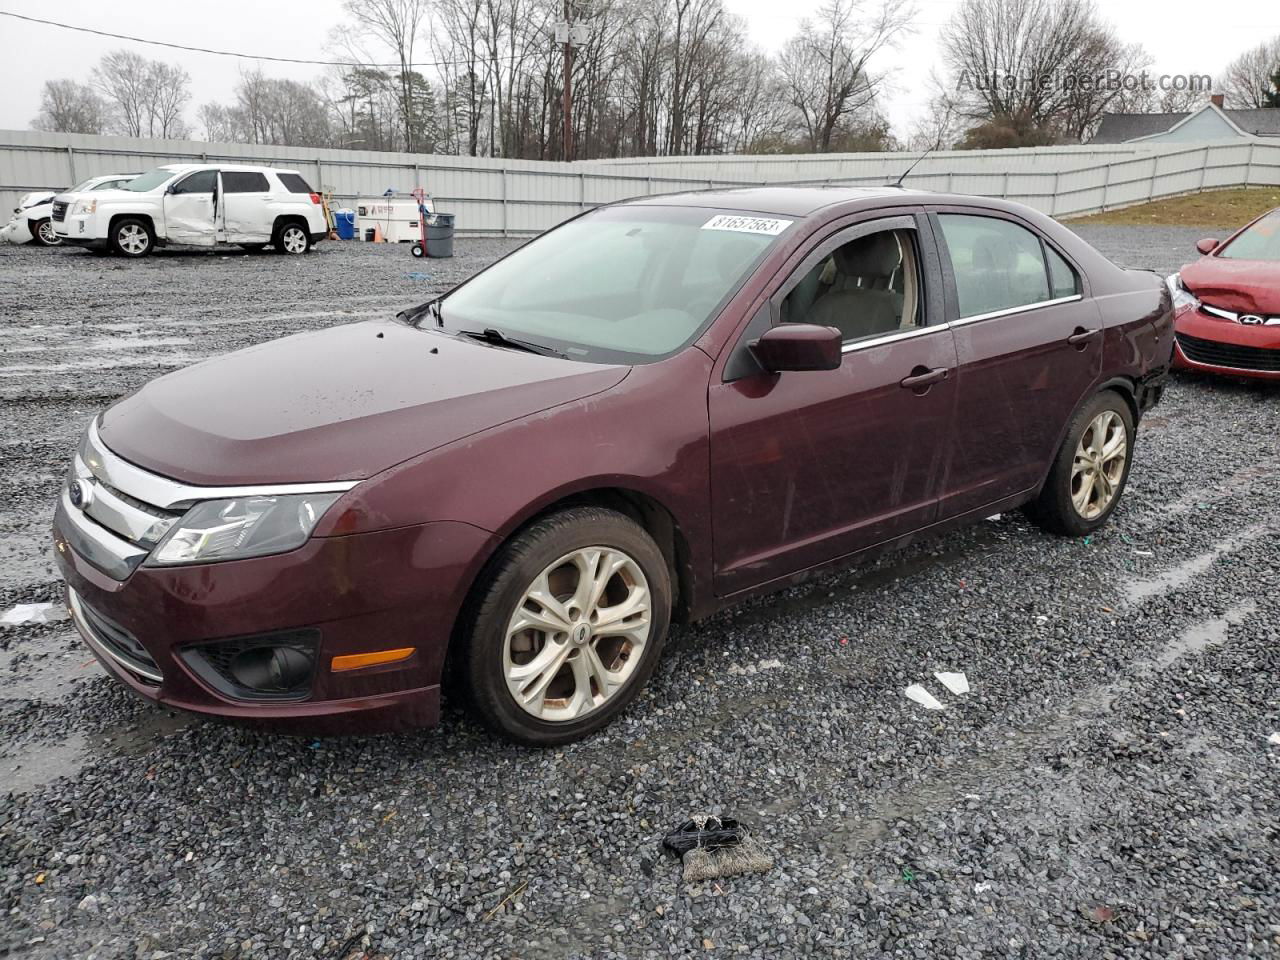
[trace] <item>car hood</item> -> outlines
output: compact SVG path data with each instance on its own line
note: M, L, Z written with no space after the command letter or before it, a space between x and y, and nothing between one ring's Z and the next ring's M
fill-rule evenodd
M609 389L624 379L630 367L590 364L495 347L387 320L362 322L292 336L203 362L161 377L107 409L100 424L100 437L115 453L141 467L183 482L197 485L299 483L366 478L411 457L494 426Z
M1240 313L1254 313L1266 315L1280 315L1280 283L1276 280L1280 272L1280 264L1264 261L1242 260L1214 257L1205 257L1182 268L1180 274L1183 284L1200 299L1214 306Z

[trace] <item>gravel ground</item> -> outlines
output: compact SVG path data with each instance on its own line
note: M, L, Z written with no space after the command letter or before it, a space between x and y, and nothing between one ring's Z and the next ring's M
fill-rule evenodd
M1013 514L913 548L875 565L831 576L677 631L650 688L620 722L588 742L544 753L502 745L448 708L440 729L414 736L317 740L276 737L173 715L135 700L101 673L65 622L0 629L0 881L0 956L125 958L875 956L916 957L1280 957L1280 748L1267 741L1280 728L1279 389L1180 377L1142 427L1128 493L1112 523L1089 541L1053 539ZM52 503L76 436L92 411L164 370L285 333L398 310L489 260L511 242L462 240L454 262L419 264L402 248L328 244L306 259L168 253L134 264L67 250L0 249L0 305L3 309L0 609L58 596L46 538ZM699 809L741 815L777 858L770 873L687 887L658 847L662 831ZM1090 227L1079 232L1121 263L1169 271L1190 257L1196 235L1176 229ZM928 683L946 709L928 713L902 695L911 682ZM973 690L953 697L931 678L935 670L964 671Z

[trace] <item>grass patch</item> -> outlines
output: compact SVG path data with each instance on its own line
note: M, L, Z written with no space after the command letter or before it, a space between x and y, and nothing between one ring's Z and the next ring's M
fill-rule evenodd
M1215 190L1158 200L1117 210L1066 220L1071 225L1110 225L1201 226L1219 228L1237 228L1270 209L1280 206L1280 187Z

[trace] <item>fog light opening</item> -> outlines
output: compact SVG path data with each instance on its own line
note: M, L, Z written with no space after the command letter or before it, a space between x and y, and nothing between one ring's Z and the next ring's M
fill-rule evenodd
M294 693L308 684L313 670L313 651L293 646L262 646L241 651L232 658L228 666L229 672L238 684L253 691L265 693Z

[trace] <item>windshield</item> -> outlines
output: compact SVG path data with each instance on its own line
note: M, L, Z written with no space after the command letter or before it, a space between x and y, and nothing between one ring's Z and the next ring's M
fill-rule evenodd
M603 362L646 362L666 356L691 343L757 264L791 220L729 213L705 208L622 206L599 209L542 235L455 290L441 302L442 323L448 330L481 332L489 327L508 337L552 348L575 359Z
M1272 211L1248 227L1226 246L1217 256L1230 259L1270 261L1280 261L1280 209Z
M121 185L121 189L139 192L149 191L163 184L177 175L176 171L169 170L164 168L157 168L140 175L128 183Z

